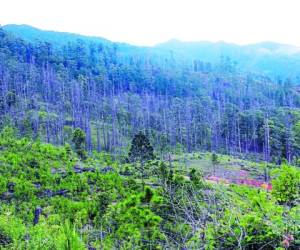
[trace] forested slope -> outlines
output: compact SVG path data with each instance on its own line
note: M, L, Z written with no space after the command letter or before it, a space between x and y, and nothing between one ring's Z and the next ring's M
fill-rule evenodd
M274 82L267 77L240 69L233 60L224 55L215 63L203 61L199 58L181 60L176 54L165 49L136 47L125 44L113 43L103 39L87 38L70 34L38 31L39 42L28 36L21 40L22 32L10 32L0 29L0 64L1 126L12 124L20 130L21 134L56 144L69 142L73 127L81 127L87 134L87 149L106 150L118 154L127 149L129 140L139 130L145 131L158 151L169 151L179 147L188 151L199 150L210 150L232 154L243 153L278 162L284 157L291 162L299 155L300 103L298 89L294 82L287 79ZM67 42L62 42L65 36Z
M150 47L138 47L97 38L39 30L26 26L9 26L0 29L0 249L82 250L116 249L300 249L300 173L299 169L300 141L300 89L295 78L279 79L274 72L271 77L250 70L225 54L213 50L218 60L211 60L196 47L188 45L184 54L181 45L167 44Z

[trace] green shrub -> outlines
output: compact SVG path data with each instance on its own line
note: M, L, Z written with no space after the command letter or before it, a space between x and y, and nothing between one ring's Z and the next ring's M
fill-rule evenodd
M272 186L273 186L272 192L273 196L277 199L279 203L292 204L298 199L299 199L300 189L300 171L294 167L293 167L285 165L278 169L274 170L273 173L276 177L272 182Z

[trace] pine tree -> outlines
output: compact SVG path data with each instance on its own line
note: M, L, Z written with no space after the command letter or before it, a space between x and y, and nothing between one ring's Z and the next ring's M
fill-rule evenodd
M143 191L145 185L144 181L145 173L144 163L155 158L154 153L153 147L152 147L148 138L140 131L139 133L135 135L132 141L130 150L128 155L129 161L135 163L140 163L136 165L139 166L139 169L141 173L142 185Z
M139 162L143 164L144 163L155 158L154 153L153 147L152 147L148 138L141 132L139 132L139 133L135 135L132 141L130 150L128 155L129 157L129 161L132 162Z
M85 149L85 144L86 136L84 132L80 128L76 128L73 133L73 135L72 142L73 142L75 147L75 151L81 159L85 160L87 157L87 155Z
M219 162L218 157L216 153L212 153L211 157L211 161L213 166L213 171L215 175L216 173L216 166Z

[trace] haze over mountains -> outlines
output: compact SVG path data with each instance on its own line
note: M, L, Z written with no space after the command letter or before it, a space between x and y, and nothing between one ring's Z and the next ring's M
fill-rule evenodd
M232 44L234 43L201 41L197 42L185 42L174 39L152 46L135 46L124 43L113 42L101 37L93 37L70 33L50 31L46 31L27 25L17 25L11 24L3 26L4 30L12 33L16 36L21 38L29 42L46 41L58 46L64 45L81 40L85 42L108 44L118 46L119 53L126 55L146 56L148 57L159 56L163 57L170 56L179 63L182 62L192 64L194 60L199 60L215 64L219 62L222 56L229 59L234 62L239 69L246 72L250 72L267 76L276 81L279 79L284 80L288 78L294 83L298 83L300 74L300 48L292 45L282 44L274 42L263 42L255 44L243 45Z

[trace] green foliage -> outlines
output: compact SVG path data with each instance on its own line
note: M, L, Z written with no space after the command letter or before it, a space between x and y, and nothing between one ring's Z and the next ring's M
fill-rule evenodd
M268 246L272 249L277 246L281 246L281 242L285 234L289 231L293 234L292 228L290 224L286 224L284 217L284 208L276 204L274 199L268 195L265 191L257 190L247 187L239 187L235 186L232 190L230 202L234 202L234 205L228 204L219 216L217 224L211 222L208 228L209 236L207 244L214 248L231 249L237 246L244 246L245 249L257 249ZM223 240L215 240L220 238ZM285 217L288 218L289 214Z
M76 128L73 133L73 135L72 142L73 142L75 147L75 151L81 159L85 160L87 158L87 154L85 150L85 144L86 136L84 132L80 128Z
M82 250L86 249L78 234L73 226L66 220L61 230L58 238L57 249L67 250L71 250L75 249Z
M216 153L212 153L211 157L211 161L213 166L214 175L216 171L216 166L219 162L219 161L218 157Z
M113 228L113 235L106 240L110 242L117 248L127 249L131 248L140 249L154 249L158 247L161 240L163 240L163 235L159 229L161 218L153 213L150 208L156 202L157 198L152 190L146 187L144 194L138 195L132 195L112 208L107 219L107 223L111 225L115 225Z
M128 156L130 161L133 162L146 162L146 161L154 159L154 152L153 148L150 143L149 139L141 132L139 132L139 133L135 135L132 141L130 150Z
M22 178L14 178L10 179L11 183L13 183L14 187L13 186L14 195L17 200L21 200L28 201L32 200L34 198L34 194L36 190L35 191L34 186L32 182L21 177Z
M0 249L47 249L51 250L70 249L86 249L91 246L100 249L200 249L235 249L239 247L243 249L261 249L265 244L272 249L283 247L287 244L294 249L300 246L300 223L297 185L299 184L299 170L293 167L284 166L274 172L273 189L271 193L260 189L243 186L210 184L204 179L203 174L196 166L204 162L211 162L210 154L201 154L202 158L199 162L198 155L185 155L184 159L189 159L197 163L191 169L181 168L178 161L170 167L169 162L150 160L144 163L144 168L147 173L144 177L144 189L140 187L141 180L140 175L134 175L134 165L127 163L122 165L113 161L113 157L104 152L96 153L94 157L81 162L77 159L70 146L59 147L27 139L16 139L13 129L5 128L0 135L0 197L1 201L0 212ZM218 159L223 163L228 161L229 157L219 156ZM41 208L37 222L34 223L37 208ZM83 137L76 142L83 143ZM175 155L177 160L183 157ZM253 163L253 168L259 164ZM139 159L147 159L140 156Z
M214 165L217 164L218 164L219 160L218 161L218 157L216 153L212 153L211 158L211 160Z
M0 248L7 247L7 248L11 247L12 249L16 248L20 245L22 241L24 236L25 236L26 228L22 220L17 218L8 210L2 210L2 214L0 216Z
M3 176L1 174L0 179L0 194L1 194L7 191L7 186L8 182L7 184L7 179Z
M275 179L272 182L273 188L272 193L275 198L281 203L291 204L295 203L296 200L300 198L300 172L297 168L285 165L284 165L279 169L277 169L273 171L273 175L275 175Z
M36 250L43 249L47 250L56 249L63 249L58 247L62 243L60 238L59 238L61 227L60 225L55 225L47 224L46 221L43 221L33 227L31 227L29 231L30 239L27 243L24 243L24 248L26 247L30 249Z
M203 185L203 177L202 173L193 168L192 168L189 174L190 179L194 185L200 186Z

